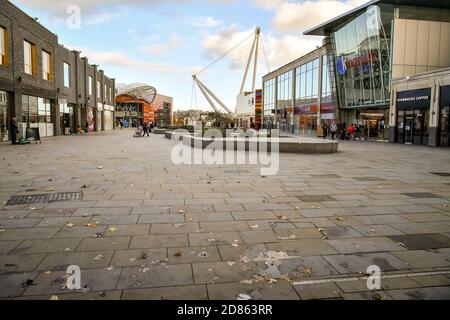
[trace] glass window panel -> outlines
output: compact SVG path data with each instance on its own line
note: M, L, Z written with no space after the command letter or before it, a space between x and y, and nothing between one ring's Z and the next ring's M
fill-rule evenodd
M38 99L37 97L29 96L29 122L32 123L37 123L38 121Z
M22 122L24 123L28 123L29 121L29 96L25 95L22 95Z
M26 41L24 41L24 72L31 75L33 74L32 61L32 44Z
M70 88L70 65L68 63L64 62L64 86L68 88Z
M6 65L6 46L7 48L6 39L6 29L2 27L0 27L0 65Z

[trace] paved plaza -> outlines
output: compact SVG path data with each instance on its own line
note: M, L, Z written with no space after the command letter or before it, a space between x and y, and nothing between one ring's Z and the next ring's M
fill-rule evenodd
M254 299L450 299L450 149L445 149L366 142L341 142L338 154L325 155L280 154L280 172L274 176L260 176L260 166L197 166L171 164L171 150L176 143L161 136L134 139L129 129L86 136L53 137L38 144L23 146L0 145L0 299L37 299L236 299L242 293ZM382 271L381 290L370 291L364 278L370 265L377 265ZM79 291L66 288L66 268L71 265L80 266L82 287ZM81 192L80 199L61 201L53 194L62 192ZM16 204L33 200L33 195L41 195L39 203Z

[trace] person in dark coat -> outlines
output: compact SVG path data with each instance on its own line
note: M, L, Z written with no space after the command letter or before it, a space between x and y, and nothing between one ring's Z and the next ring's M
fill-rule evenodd
M143 132L143 136L144 138L146 134L148 138L149 136L149 128L147 123L145 122L144 122L143 126L143 130L144 134Z
M324 120L321 127L323 131L323 139L326 139L328 135L329 126L327 122L325 121Z
M18 125L16 117L12 117L10 121L10 126L11 140L13 145L17 144L17 135L19 132Z

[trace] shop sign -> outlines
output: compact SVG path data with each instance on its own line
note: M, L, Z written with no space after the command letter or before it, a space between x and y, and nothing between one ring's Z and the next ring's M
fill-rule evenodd
M397 108L401 109L410 108L430 108L431 88L425 88L427 89L410 90L408 91L398 92L397 97Z
M337 57L337 70L340 75L344 76L347 72L348 69L354 69L358 68L360 71L360 73L367 71L373 64L377 59L377 55L376 51L371 51L370 53L363 55L357 56L353 58L346 58L342 56Z
M137 112L137 107L135 106L117 106L116 109L116 111L121 112Z

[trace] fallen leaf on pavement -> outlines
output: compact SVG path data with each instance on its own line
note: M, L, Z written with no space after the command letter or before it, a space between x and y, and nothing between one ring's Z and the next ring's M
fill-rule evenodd
M180 250L178 250L174 255L175 257L179 257L183 256L183 252Z
M89 223L85 225L86 227L95 228L99 226L97 224Z
M59 300L59 297L56 295L52 295L50 299L51 300L56 301L54 300Z
M118 229L114 227L110 227L108 230L111 232L114 232L118 230Z
M70 228L74 227L74 224L73 223L69 223L65 225L66 227Z

